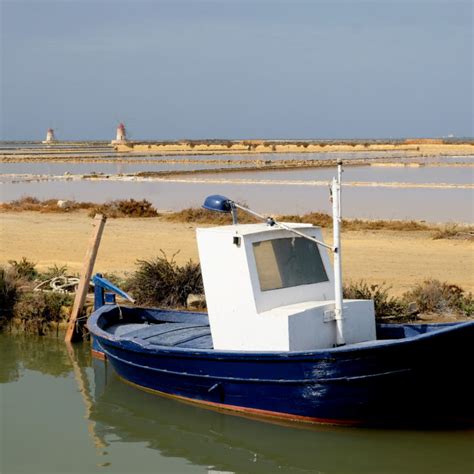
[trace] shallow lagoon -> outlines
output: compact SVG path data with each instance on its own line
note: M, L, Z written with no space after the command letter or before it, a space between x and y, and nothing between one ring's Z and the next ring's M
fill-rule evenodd
M211 163L167 163L162 161L142 163L125 162L109 163L100 163L91 161L75 162L51 162L44 161L40 162L8 162L0 163L0 174L21 174L62 175L66 173L73 174L90 174L94 173L115 174L127 174L150 171L170 171L189 170L212 169L236 165L230 165L226 163L219 164Z
M343 174L343 181L370 182L428 183L474 184L474 167L465 165L453 167L447 166L425 166L417 167L395 166L361 166L345 167ZM248 171L225 173L219 173L218 177L224 179L272 180L330 181L334 175L334 169L326 168L320 169L309 168L305 169L281 170L252 172ZM193 178L210 177L208 175L195 174Z
M329 168L247 172L240 172L181 176L173 181L136 182L114 181L76 181L12 182L15 174L32 174L51 175L104 173L110 175L129 174L147 171L183 171L231 167L236 160L247 162L251 165L253 160L276 162L283 160L317 159L321 160L338 158L349 159L383 157L405 157L403 161L410 161L405 152L345 152L341 153L306 153L211 155L177 155L169 157L170 160L189 160L190 163L165 163L162 157L147 158L148 162L140 161L142 157L130 153L116 154L117 163L103 163L91 161L69 162L42 161L24 162L0 162L0 201L8 201L26 196L100 202L115 199L148 199L160 210L177 210L190 206L195 207L201 205L206 195L220 193L248 204L258 210L271 213L300 213L330 210L326 185L308 186L310 181L329 182L335 171ZM354 187L346 186L344 190L343 212L346 217L393 219L413 219L437 222L474 222L474 190L468 189ZM417 161L455 163L464 163L466 166L366 166L346 167L342 178L346 181L376 183L425 183L471 186L474 182L474 156L438 156L434 157L416 158ZM48 150L48 147L32 144L34 151ZM110 147L96 144L103 149L102 153L111 154ZM219 163L200 163L200 160L223 160ZM95 155L99 158L103 155L96 150Z
M41 175L86 174L99 173L115 175L122 174L131 174L149 171L184 171L236 167L231 163L224 161L220 163L168 163L161 161L142 163L121 162L113 163L81 162L8 162L0 163L0 175L25 174ZM419 167L401 166L354 166L345 168L343 178L347 181L382 182L474 184L474 160L464 166L423 166ZM275 180L330 180L334 174L334 170L330 168L312 168L266 171L263 167L262 171L247 171L206 175L224 179ZM194 178L204 177L204 175L195 174ZM245 168L246 164L237 165Z
M200 207L206 196L212 194L223 194L235 200L246 203L257 211L280 214L299 214L316 211L330 212L329 192L327 186L304 186L296 184L285 185L277 184L242 184L147 181L140 182L102 181L78 181L53 181L22 183L0 183L0 201L8 201L26 196L34 196L41 199L48 199L52 198L99 202L116 199L149 199L159 210L178 210L188 207ZM354 187L346 187L343 191L343 216L373 219L412 219L436 222L474 222L474 189L437 189Z
M2 453L0 468L1 472L82 472L97 472L256 473L397 473L401 472L472 473L474 467L473 430L445 431L421 431L383 430L304 425L279 425L208 410L141 392L119 381L103 363L91 360L88 343L76 344L69 352L61 339L14 336L3 334L0 338L0 389L2 397ZM422 410L424 401L415 401Z

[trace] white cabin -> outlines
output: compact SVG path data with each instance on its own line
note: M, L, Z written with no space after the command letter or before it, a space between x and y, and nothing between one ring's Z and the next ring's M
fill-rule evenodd
M326 249L310 240L296 235L287 230L263 224L232 225L197 229L197 240L213 344L216 350L273 351L299 351L331 348L336 345L336 331L333 270ZM343 300L343 330L346 344L375 340L375 320L373 300ZM289 227L322 241L321 229L308 224L286 223Z

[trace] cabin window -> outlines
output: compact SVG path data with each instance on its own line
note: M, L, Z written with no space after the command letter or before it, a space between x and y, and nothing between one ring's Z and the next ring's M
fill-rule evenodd
M301 237L287 238L276 239L252 243L254 252L261 291L271 290L329 281L325 270L317 244Z

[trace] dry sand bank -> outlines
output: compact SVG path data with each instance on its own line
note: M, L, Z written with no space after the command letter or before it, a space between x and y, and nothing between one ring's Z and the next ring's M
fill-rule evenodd
M129 143L116 145L115 149L120 152L142 152L169 154L210 154L217 153L221 154L244 153L309 153L388 151L398 151L415 152L423 156L464 154L474 154L474 143L468 143L385 143L311 143L307 142L293 143L273 141L249 140L236 142L220 143L211 142L207 143L180 142L160 143Z
M430 232L378 231L356 231L343 233L344 278L353 280L362 279L377 283L385 282L393 287L393 294L400 294L407 290L415 283L427 278L435 278L457 284L469 291L474 291L474 261L473 242L465 241L432 240ZM0 214L1 223L0 242L0 264L5 264L9 259L17 260L24 256L38 263L38 268L45 268L54 264L67 264L72 271L80 271L91 229L91 220L85 213L63 214L43 214L32 212ZM198 260L195 238L195 224L165 222L157 218L145 219L111 219L107 222L96 266L96 271L115 272L133 271L136 259L146 259L159 254L161 248L169 256L180 250L175 259L181 264L189 259ZM332 236L325 231L325 237L328 241Z

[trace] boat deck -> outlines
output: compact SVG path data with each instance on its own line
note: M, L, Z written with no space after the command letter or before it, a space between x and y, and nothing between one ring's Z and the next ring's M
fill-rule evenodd
M210 328L209 324L195 323L187 323L163 322L158 324L141 323L121 324L112 325L107 328L107 332L123 339L139 342L140 341L155 345L196 349L213 349L213 345Z

